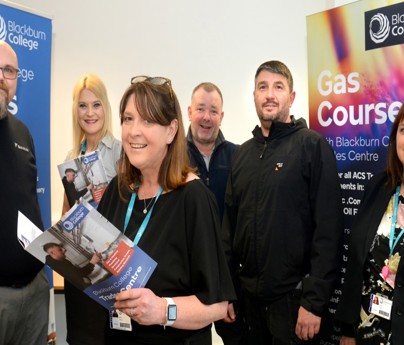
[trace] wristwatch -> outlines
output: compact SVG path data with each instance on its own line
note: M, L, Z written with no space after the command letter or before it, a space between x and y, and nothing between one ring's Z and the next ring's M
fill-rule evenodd
M164 326L171 326L173 325L177 318L177 307L173 299L168 297L164 297L164 298L167 302L166 317L166 324L165 322Z

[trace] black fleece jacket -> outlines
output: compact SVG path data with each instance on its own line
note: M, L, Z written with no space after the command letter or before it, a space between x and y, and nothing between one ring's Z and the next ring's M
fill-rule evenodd
M243 290L256 297L264 303L270 303L295 289L302 282L302 294L301 305L309 311L321 316L329 302L340 267L341 240L343 235L341 197L335 157L330 146L324 137L309 129L303 119L296 120L292 117L290 123L272 123L269 137L265 139L258 125L253 132L253 138L244 143L236 152L226 191L223 225L225 248L236 282L239 278Z

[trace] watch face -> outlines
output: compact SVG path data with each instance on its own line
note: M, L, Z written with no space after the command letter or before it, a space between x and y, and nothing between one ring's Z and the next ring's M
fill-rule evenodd
M177 310L176 305L168 305L168 312L167 319L170 321L175 321L177 317Z

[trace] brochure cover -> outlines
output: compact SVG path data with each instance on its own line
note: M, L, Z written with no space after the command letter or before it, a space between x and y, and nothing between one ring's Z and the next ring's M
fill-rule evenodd
M50 267L107 309L111 311L115 300L115 295L119 292L131 288L144 287L158 264L109 222L94 208L87 201L82 201L71 208L58 223L43 232L39 229L25 216L20 211L18 218L18 237L25 250Z
M103 163L98 151L95 151L79 157L65 162L57 166L68 199L70 204L73 204L82 197L96 207L100 201L103 194L109 182L105 170Z

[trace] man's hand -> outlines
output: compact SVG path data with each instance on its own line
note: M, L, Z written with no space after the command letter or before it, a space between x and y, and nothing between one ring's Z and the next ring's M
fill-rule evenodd
M307 341L313 338L320 330L321 318L308 311L301 306L298 312L298 317L296 325L295 332L298 338L302 340Z
M92 257L90 261L90 263L94 265L98 263L99 262L101 258L101 254L97 252L95 252Z
M344 336L342 336L340 340L340 345L356 345L356 341L355 338Z

